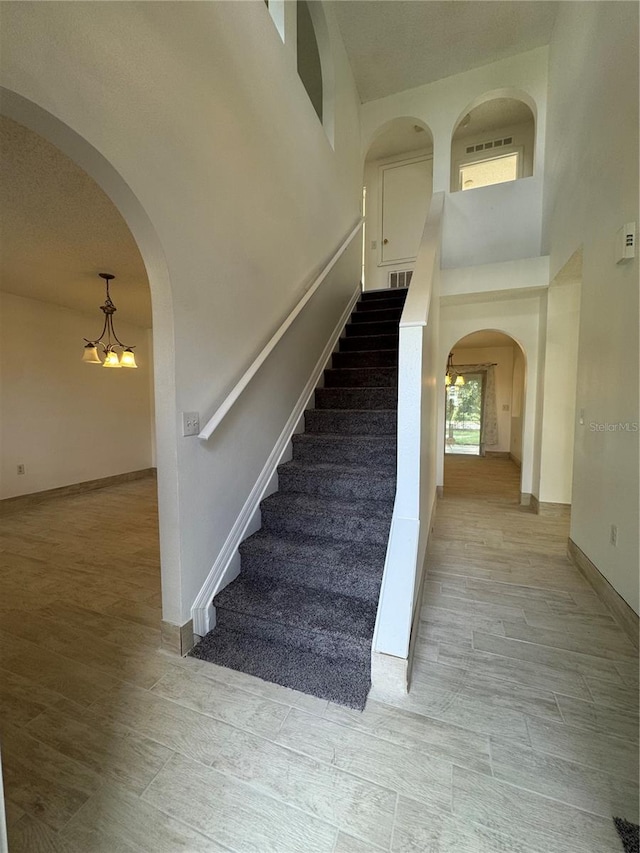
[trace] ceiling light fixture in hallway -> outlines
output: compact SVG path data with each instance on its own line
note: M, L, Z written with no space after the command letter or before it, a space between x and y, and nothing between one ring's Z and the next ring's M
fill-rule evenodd
M448 357L445 381L446 386L454 385L459 387L464 385L465 381L463 375L456 372L455 367L453 364L453 354L451 351Z
M104 305L100 306L105 316L103 328L100 336L96 340L85 339L86 343L83 355L83 361L108 367L118 368L122 367L137 368L132 346L125 346L116 335L113 324L113 315L117 310L110 297L109 288L110 281L116 277L112 274L106 273L98 273L105 282L106 288L106 297ZM103 347L105 359L101 361L98 351L98 343ZM115 348L119 346L122 350L120 358ZM106 343L102 340L106 336ZM112 344L112 337L116 342Z

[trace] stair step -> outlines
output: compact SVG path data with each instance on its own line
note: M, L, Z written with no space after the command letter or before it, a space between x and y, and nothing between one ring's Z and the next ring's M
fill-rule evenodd
M270 533L280 536L298 535L323 537L338 540L383 545L387 543L394 501L353 500L347 501L317 497L308 495L276 493L261 501L262 527Z
M348 323L345 329L345 333L347 337L364 336L372 336L392 334L398 334L399 325L397 321L370 322L354 322Z
M363 323L372 322L391 321L399 323L402 314L403 306L393 307L389 307L378 309L378 303L372 303L376 306L374 310L369 308L369 302L364 309L356 310L352 313L349 323Z
M278 466L278 488L281 493L300 493L344 500L358 499L375 500L394 500L397 474L393 468L379 468L370 466L356 465L347 466L328 463L302 463L298 461L290 461Z
M405 300L400 300L396 298L390 298L388 299L379 299L372 301L360 300L355 307L354 314L367 313L377 311L389 310L396 311L401 313L403 309Z
M313 433L308 432L293 435L293 459L300 462L321 462L348 465L359 465L374 464L379 467L395 470L396 458L396 439L394 435L349 435Z
M289 583L302 584L306 587L326 590L364 600L377 604L387 547L335 541L316 537L281 538L259 531L241 544L242 574L247 577L271 577Z
M317 409L345 409L368 410L390 409L397 407L397 389L393 387L376 387L370 388L362 387L350 388L339 387L335 388L320 388L315 391L315 404Z
M325 388L335 388L346 387L350 388L361 387L397 387L398 372L396 367L370 367L366 368L329 368L324 371L324 378Z
M408 293L408 289L384 289L366 290L361 294L359 302L364 302L375 301L380 299L385 300L396 300L404 302Z
M377 436L383 435L395 437L397 425L397 412L395 408L386 410L309 409L305 411L305 423L306 431L310 433L327 433L365 436L366 435Z
M396 326L396 332L391 334L345 337L340 337L339 346L341 352L350 351L363 351L397 349L399 337L398 331Z
M337 352L332 355L332 368L336 369L351 368L376 367L387 367L389 366L397 368L398 360L398 352L397 347L386 350L381 350L354 352Z
M289 645L261 640L229 630L216 629L211 632L192 650L191 656L252 675L263 680L358 709L364 708L370 685L370 661L357 663L344 659L328 659L322 656L301 650Z
M377 608L375 604L328 591L276 581L272 578L246 578L241 575L214 598L217 625L261 639L283 643L330 658L345 658L356 661L365 661L369 655Z

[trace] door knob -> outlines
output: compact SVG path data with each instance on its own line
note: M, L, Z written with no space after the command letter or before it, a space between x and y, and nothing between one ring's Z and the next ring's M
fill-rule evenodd
M384 240L383 238L383 244L386 245L388 244L389 240L385 238Z

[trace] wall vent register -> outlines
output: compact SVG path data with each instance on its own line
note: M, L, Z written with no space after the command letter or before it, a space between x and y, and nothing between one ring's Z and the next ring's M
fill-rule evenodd
M389 272L388 284L389 288L405 288L409 287L413 272L413 270L404 270L402 271L395 271Z
M480 151L492 149L510 145L513 143L513 137L508 137L499 139L473 145L465 147L465 153L468 154L474 153Z

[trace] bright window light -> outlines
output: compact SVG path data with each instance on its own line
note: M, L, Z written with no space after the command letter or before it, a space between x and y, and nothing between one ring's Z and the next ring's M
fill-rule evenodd
M518 152L467 164L460 166L459 172L460 176L460 190L466 190L516 180L518 176L518 161L519 155Z

